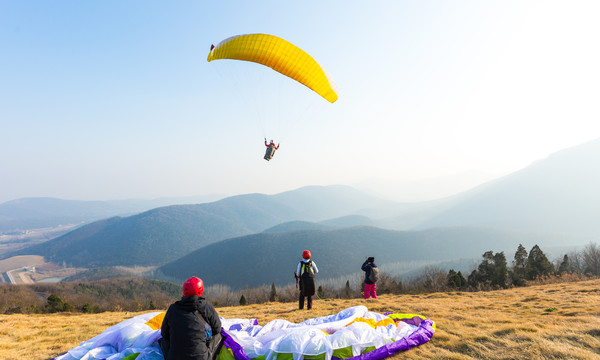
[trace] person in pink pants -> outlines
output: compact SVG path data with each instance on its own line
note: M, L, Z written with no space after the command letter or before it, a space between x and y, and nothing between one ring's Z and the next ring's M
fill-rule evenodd
M361 267L362 270L365 271L365 277L364 298L367 299L371 297L377 300L376 287L376 283L378 279L379 273L377 266L374 262L374 257L368 257Z

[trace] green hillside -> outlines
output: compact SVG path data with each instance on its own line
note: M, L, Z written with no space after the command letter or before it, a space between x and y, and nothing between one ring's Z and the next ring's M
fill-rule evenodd
M22 250L22 253L44 255L47 260L60 263L64 261L69 265L80 267L112 266L121 265L157 265L179 257L210 242L255 231L254 227L246 227L247 223L238 220L233 216L225 216L209 212L200 205L183 205L155 209L135 216L124 218L115 218L86 226L40 245Z
M250 194L231 197L211 203L192 205L178 205L159 208L128 217L116 217L87 225L45 243L27 248L11 255L34 254L43 256L49 261L80 267L97 267L125 265L157 266L174 260L211 243L233 237L257 233L282 223L294 220L316 221L343 216L363 208L385 203L379 199L365 195L349 187L337 186L310 187L275 195Z
M165 265L158 269L159 273L176 281L180 281L190 276L200 276L210 284L224 284L235 288L254 287L266 284L286 285L293 281L293 273L304 249L310 249L320 271L319 278L334 278L356 273L367 256L375 256L376 262L379 266L389 263L423 261L444 261L463 258L479 258L483 252L490 250L498 251L515 249L520 242L527 246L540 239L532 236L510 232L472 228L434 229L423 231L395 231L369 227L354 227L332 230L305 230L283 233L263 233L230 239L209 245Z

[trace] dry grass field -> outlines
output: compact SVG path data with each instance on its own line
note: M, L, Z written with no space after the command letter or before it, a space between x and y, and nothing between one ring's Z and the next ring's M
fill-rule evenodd
M431 342L392 358L422 359L600 359L600 279L585 281L544 285L497 291L469 293L436 293L417 295L382 295L378 301L357 299L347 300L316 300L312 311L298 311L293 303L273 303L240 307L217 308L220 315L227 318L257 318L260 324L279 317L296 323L308 318L332 314L344 308L364 303L371 311L421 314L437 322L437 331ZM19 315L0 315L0 359L48 359L58 355L101 332L107 327L138 314L120 313L81 314Z

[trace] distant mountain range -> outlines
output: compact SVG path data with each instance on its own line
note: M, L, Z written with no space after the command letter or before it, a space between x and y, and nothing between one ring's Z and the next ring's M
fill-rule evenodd
M250 194L231 197L208 203L160 207L131 216L109 218L87 225L47 242L22 250L17 254L39 254L50 260L81 267L98 267L120 265L164 266L159 271L176 278L198 271L216 281L241 286L254 284L253 276L262 280L264 271L276 282L287 280L289 263L297 260L299 251L308 248L315 249L328 274L344 274L365 256L376 252L383 263L415 259L443 261L466 256L479 257L483 251L512 249L517 242L536 242L542 247L552 245L581 245L596 239L600 231L600 169L600 139L556 153L520 171L449 198L421 203L403 204L371 196L346 186L311 186L274 195ZM266 260L270 265L255 264Z
M86 225L64 235L41 244L21 250L15 254L37 254L45 256L48 260L80 267L93 267L123 265L161 265L211 243L233 237L255 233L289 221L316 221L334 218L340 218L332 221L345 221L342 216L370 207L396 205L344 186L330 186L326 187L308 187L275 195L250 194L231 197L210 203L191 205L177 205L159 208L124 218L116 217Z
M53 198L23 198L6 202L0 204L0 234L37 228L54 227L65 225L82 224L115 216L130 215L162 206L178 204L189 204L202 203L219 200L225 196L217 194L213 195L170 198L162 198L150 200L87 201L66 200Z
M600 234L600 139L558 152L519 171L470 191L464 195L462 201L454 203L443 211L421 222L413 228L420 229L444 226L467 226L484 227L559 235L563 236L566 242L576 239L591 241L598 241Z

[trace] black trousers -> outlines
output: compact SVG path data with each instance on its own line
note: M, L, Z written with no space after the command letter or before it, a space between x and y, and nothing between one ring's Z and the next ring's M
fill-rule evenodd
M304 297L302 293L300 293L299 298L299 308L301 311L304 307L304 303L305 295ZM312 307L312 296L306 296L307 302L307 308L309 311Z

